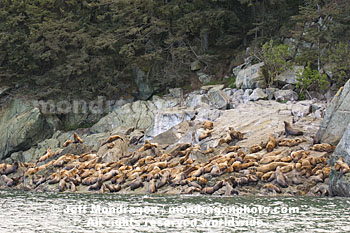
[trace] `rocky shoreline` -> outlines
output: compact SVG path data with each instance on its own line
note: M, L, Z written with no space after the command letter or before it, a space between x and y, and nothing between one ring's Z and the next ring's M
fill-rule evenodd
M42 191L81 192L155 193L166 194L189 194L196 193L220 195L316 195L325 196L329 195L328 188L330 167L327 162L334 148L330 144L314 145L314 138L322 120L321 115L327 104L315 101L294 101L293 93L283 96L289 102L283 103L272 100L261 100L255 96L266 93L266 90L256 89L248 95L241 90L225 89L220 85L203 87L199 92L194 92L184 96L181 89L173 89L169 96L154 97L152 101L143 102L139 101L127 104L103 118L87 131L76 131L81 137L72 132L63 133L41 142L46 151L38 155L38 148L34 149L34 155L31 161L16 161L11 165L1 164L1 187L6 188ZM284 121L291 123L295 121L293 126L305 133L297 136L286 135ZM123 121L122 117L126 109L140 111L137 122L134 119L138 112L128 115L130 122ZM112 127L117 121L122 121L121 127ZM57 146L48 146L55 140L59 141ZM148 111L143 111L141 106L147 106ZM158 106L151 111L151 105ZM264 94L261 99L267 99ZM5 171L13 169L11 173Z
M0 163L0 187L24 190L62 192L97 192L179 194L249 195L276 195L311 196L348 195L346 187L349 173L348 156L343 156L343 151L347 151L346 138L342 139L334 153L333 152L342 136L350 135L340 129L326 126L334 124L332 118L338 119L344 111L339 111L347 100L350 87L348 82L337 94L329 105L325 102L316 100L296 101L295 93L291 90L265 89L224 89L223 85L203 86L200 90L184 95L181 89L171 89L169 95L161 97L155 96L149 101L139 101L123 104L101 119L90 128L64 132L56 130L53 135L25 150L18 149ZM16 148L26 145L25 140L38 130L37 126L53 123L52 118L46 118L37 107L31 108L29 112L38 112L38 118L33 121L46 120L35 124L25 124L26 127L33 127L20 132L29 133L6 142L5 149ZM28 112L17 114L14 119L21 125L20 119L28 121ZM333 130L342 131L342 135L334 135ZM3 117L9 114L3 109ZM29 114L31 121L34 116Z

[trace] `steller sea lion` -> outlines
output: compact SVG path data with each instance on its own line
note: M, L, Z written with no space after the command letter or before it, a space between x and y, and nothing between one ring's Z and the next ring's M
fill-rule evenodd
M273 134L271 134L269 135L268 144L267 142L266 148L267 152L271 152L276 146L277 143L275 138L274 138Z
M1 165L0 174L4 175L8 175L12 173L15 173L17 170L19 165L17 161L15 161L12 165L4 164L2 167Z
M277 184L281 187L284 188L288 187L288 185L285 177L281 170L282 169L278 166L276 169L275 174Z
M154 178L150 180L147 190L147 192L151 193L155 193L157 190L156 185L156 181Z
M335 146L329 145L331 144L324 143L322 144L317 144L313 145L311 149L315 151L324 152L333 152L335 150Z
M70 144L74 142L71 140L66 140L63 144L63 145L61 146L66 147Z
M133 182L129 184L131 190L134 190L140 187L143 187L143 185L144 187L143 182L139 176L140 175L137 175L136 180Z
M208 130L212 130L214 127L214 123L212 121L206 120L203 122L203 125L204 129Z
M83 140L76 134L78 133L74 133L73 138L74 136L74 141L72 142L77 143L83 143Z
M115 185L109 184L105 184L106 187L111 193L120 191L121 189L121 185L119 184Z
M46 160L55 155L55 152L51 150L50 146L47 150L47 151L43 156L39 158L38 163L42 162Z
M265 184L263 187L263 189L266 189L268 191L280 193L282 192L280 188L273 184Z
M298 136L303 135L303 132L299 130L293 128L288 122L284 121L285 129L285 133L287 137L290 135L294 136Z

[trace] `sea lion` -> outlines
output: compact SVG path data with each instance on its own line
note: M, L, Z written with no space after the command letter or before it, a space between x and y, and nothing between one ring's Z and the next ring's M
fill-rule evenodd
M103 184L102 179L100 178L98 178L97 182L93 183L95 184L90 185L88 189L89 191L96 190L100 190Z
M106 144L111 143L119 139L123 141L125 140L120 136L118 135L111 135L113 136L108 137L106 141L102 143L100 147L101 147Z
M119 184L115 185L109 184L105 184L106 188L112 193L115 192L119 192L121 189L121 185Z
M155 193L157 191L156 184L156 180L153 178L149 183L147 190L147 192L151 193Z
M200 141L210 136L212 131L213 130L206 130L203 134L199 135L198 140Z
M4 175L8 175L12 173L15 173L17 170L19 165L17 161L15 161L12 165L6 164L2 165L0 170L0 174Z
M321 143L323 144L316 144L312 146L311 150L322 152L327 152L329 153L334 151L335 150L335 146L333 146L329 144L325 143Z
M186 188L181 190L180 193L181 194L192 194L194 192L201 192L201 189L199 189L196 187L191 186L191 187Z
M217 191L219 189L223 186L223 181L219 181L212 187L207 187L203 188L200 192L202 194L210 194L210 195Z
M264 165L262 165L258 167L257 166L257 171L260 172L267 173L265 172L273 171L275 170L277 166L285 166L289 165L289 163L281 162L272 162L272 163Z
M285 177L281 170L282 169L278 166L276 169L275 173L276 179L277 184L281 187L284 188L288 187L288 185Z
M63 192L65 190L66 186L66 181L67 177L63 177L65 178L60 179L58 186L58 188L59 192Z
M340 171L343 175L344 174L350 171L350 169L347 163L344 162L342 157L341 157L335 162L334 167L336 171Z
M15 181L14 180L10 178L5 175L2 175L2 177L6 185L6 186L11 187L15 185Z
M61 146L66 147L70 144L74 142L71 140L66 140L63 144L63 145Z
M203 154L209 154L214 152L214 148L213 147L209 147L208 149L203 152Z
M170 174L167 170L162 176L162 179L156 184L156 188L158 189L162 187L167 184L170 176Z
M272 175L274 180L275 176L273 176L275 173L275 171L270 171L261 176L261 180L266 182L270 182L270 178Z
M191 186L198 188L198 189L202 189L202 186L197 183L193 181L188 181L187 183L189 187L193 187Z
M250 147L249 153L255 153L260 151L264 148L260 145L254 145Z
M106 173L102 176L102 181L104 182L110 180L111 178L119 173L118 170L112 170Z
M185 175L184 172L180 172L182 173L177 174L175 178L172 180L171 181L172 185L180 185L180 182L185 179Z
M266 148L267 152L271 152L276 146L277 143L275 138L274 138L273 134L271 134L269 135L268 144L267 142Z
M74 136L74 140L73 143L83 143L83 140L76 134L78 133L74 133L73 138Z
M234 146L229 146L225 148L222 152L222 154L226 154L231 152L235 152L241 148L241 147L236 145Z
M266 189L267 191L280 193L282 192L280 188L273 184L268 183L270 184L265 184L263 187L263 189Z
M136 180L133 182L129 184L131 190L134 190L140 187L141 187L145 186L143 184L143 182L139 176L137 174Z
M300 151L295 151L291 153L291 157L292 157L294 162L298 162L299 160L307 157L310 153L310 152L302 150L298 150Z
M303 139L297 138L295 139L285 139L279 140L278 144L279 146L283 146L292 147L297 145L304 141Z
M273 162L279 161L282 157L282 155L278 154L280 155L276 155L272 156L274 155L269 156L265 155L264 156L259 162L261 163L259 164L267 164Z
M303 132L299 130L293 128L288 122L284 121L285 129L285 133L287 137L290 135L295 136L299 136L303 135Z
M39 158L38 163L42 162L50 158L55 155L55 152L51 150L50 146L47 150L47 151L43 156Z
M239 140L242 140L243 138L243 134L240 132L233 129L235 128L231 127L230 127L229 126L228 131L232 139L236 139L235 138Z
M204 129L208 130L212 130L214 127L214 123L212 121L206 120L203 122L203 125Z

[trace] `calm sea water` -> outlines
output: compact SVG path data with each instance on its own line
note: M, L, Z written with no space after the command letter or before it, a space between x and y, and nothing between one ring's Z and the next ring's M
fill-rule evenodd
M272 197L242 197L238 196L230 197L205 196L141 195L92 194L40 193L14 191L0 191L0 232L350 232L350 199L346 198Z

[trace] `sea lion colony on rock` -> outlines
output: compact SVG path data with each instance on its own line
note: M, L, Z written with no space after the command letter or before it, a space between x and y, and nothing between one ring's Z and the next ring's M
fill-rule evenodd
M328 195L328 189L318 184L326 182L331 169L327 163L330 153L334 148L327 144L314 145L311 150L324 151L322 156L316 157L311 155L309 150L289 149L303 142L302 138L284 139L286 138L276 139L272 134L267 137L267 144L263 142L246 149L249 154L244 153L244 148L228 144L234 140L243 140L243 134L230 127L225 138L220 139L219 146L202 152L199 146L188 143L179 144L167 153L157 145L146 140L142 147L115 162L102 163L95 153L77 155L73 154L67 154L57 157L58 154L49 148L45 154L35 163L28 163L0 164L0 172L3 186L19 189L48 191L55 190L60 192L71 191L119 192L126 193L140 189L139 192L157 193L174 193L189 194L196 193L207 194L230 195L242 193L305 195ZM349 166L340 158L335 165L335 169L340 171L344 174L350 171ZM102 145L125 139L117 135L112 135ZM72 143L84 143L77 134L74 134L74 140L62 146L67 146ZM213 130L213 124L206 122L203 125L206 130ZM191 154L200 152L206 159L197 159ZM286 135L296 135L294 130L288 129L286 123ZM216 151L221 151L219 155L209 156Z

